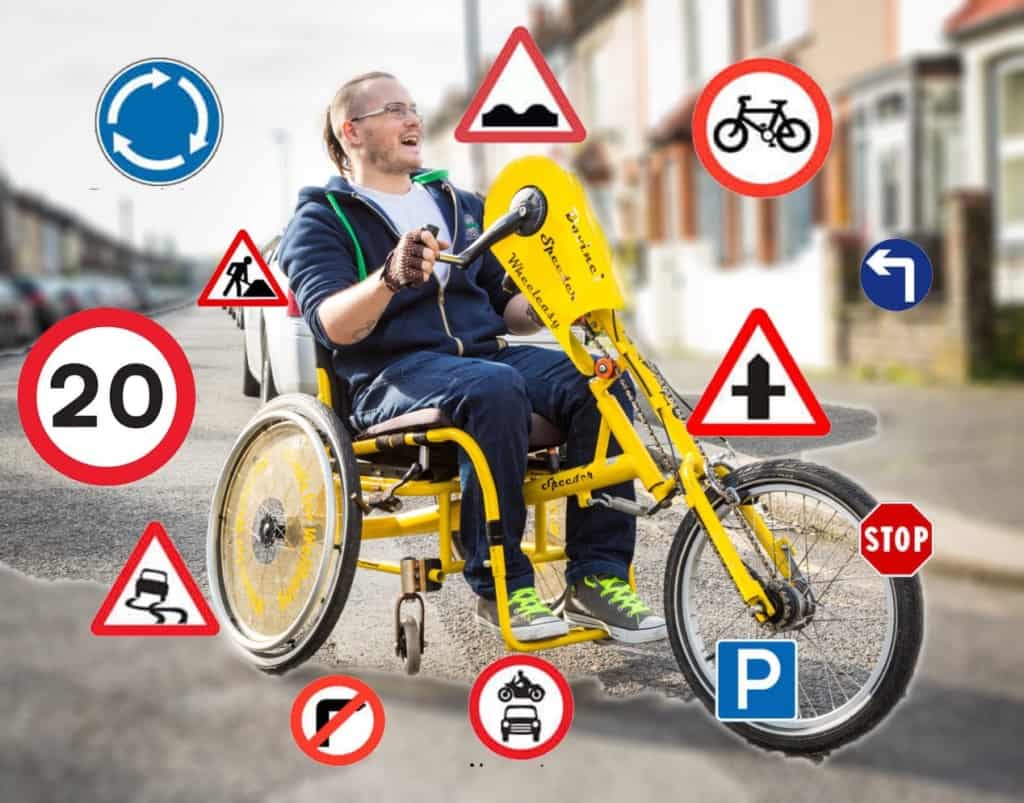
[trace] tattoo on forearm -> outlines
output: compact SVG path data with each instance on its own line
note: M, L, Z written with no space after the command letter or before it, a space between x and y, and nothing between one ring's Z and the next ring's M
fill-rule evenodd
M379 320L380 319L374 319L358 329L353 334L353 342L358 342L367 337L375 327Z
M529 318L535 323L539 326L544 326L544 322L538 315L535 310L532 306L528 306L526 311Z

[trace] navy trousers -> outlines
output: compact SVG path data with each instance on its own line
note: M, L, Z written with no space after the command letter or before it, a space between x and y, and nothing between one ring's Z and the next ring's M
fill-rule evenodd
M474 437L487 459L496 485L503 528L508 592L534 584L532 566L519 547L527 516L521 487L525 477L531 409L567 433L567 467L580 466L593 460L600 418L586 379L563 352L534 346L511 346L481 359L418 351L393 363L353 398L352 413L360 429L417 409L439 407L456 426ZM566 547L568 561L565 579L571 583L588 574L607 573L626 579L635 547L636 526L635 517L600 506L581 508L573 495L567 500ZM466 553L465 578L476 593L491 600L495 596L493 576L483 562L489 555L481 490L466 454L458 449L462 485L460 531ZM602 492L635 500L631 481L605 488ZM620 384L630 379L626 375L612 387L630 418L633 413ZM622 453L613 436L609 445L609 456Z

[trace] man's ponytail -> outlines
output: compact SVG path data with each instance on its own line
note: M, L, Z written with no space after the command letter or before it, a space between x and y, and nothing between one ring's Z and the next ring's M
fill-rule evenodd
M342 145L334 131L331 119L331 109L329 106L326 111L326 116L324 132L324 140L328 155L331 160L342 174L349 172L352 167Z

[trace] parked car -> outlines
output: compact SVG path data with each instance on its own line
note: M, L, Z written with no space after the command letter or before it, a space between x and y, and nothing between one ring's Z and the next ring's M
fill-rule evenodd
M15 346L33 339L37 332L34 311L30 305L22 296L19 290L8 280L0 280L0 347L6 347Z
M74 285L73 280L67 277L44 277L38 280L40 286L43 291L53 302L59 313L60 318L73 314L85 308Z
M22 299L26 301L32 310L37 330L41 333L51 326L62 317L60 300L48 294L39 277L24 275L15 275L11 279L13 285L20 295Z
M243 371L243 394L253 397L258 396L264 403L280 394L298 392L315 395L317 391L314 341L311 333L303 318L293 295L287 287L287 279L277 263L277 248L280 238L276 237L260 251L279 284L285 290L288 302L286 307L241 307L241 312L244 346Z

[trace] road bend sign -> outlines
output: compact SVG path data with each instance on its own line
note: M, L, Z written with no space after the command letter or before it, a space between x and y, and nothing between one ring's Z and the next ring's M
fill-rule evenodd
M358 679L342 675L330 675L312 682L301 691L293 703L290 720L291 731L298 747L308 756L318 762L335 766L350 765L368 756L380 743L385 725L385 715L381 700L372 688Z
M579 142L585 139L586 131L535 42L525 27L517 27L512 32L470 103L455 131L455 138L461 142L495 142L534 143Z
M161 523L154 521L149 523L94 618L90 631L96 636L205 636L217 634L220 627L181 556Z
M197 305L207 307L240 306L287 306L286 296L250 235L243 229L237 233L197 300Z
M688 432L694 436L824 436L830 431L830 423L766 311L757 308L751 312L686 423Z
M101 94L96 108L95 125L97 139L104 154L113 167L132 180L149 185L168 185L183 181L193 176L209 163L218 147L223 129L223 115L219 100L210 82L195 68L174 59L150 58L126 66L111 79Z
M126 310L99 308L73 314L46 330L29 352L18 379L18 409L25 435L39 455L57 471L79 482L100 485L129 484L154 472L172 458L187 437L193 418L196 399L195 381L186 355L172 335L150 318Z

